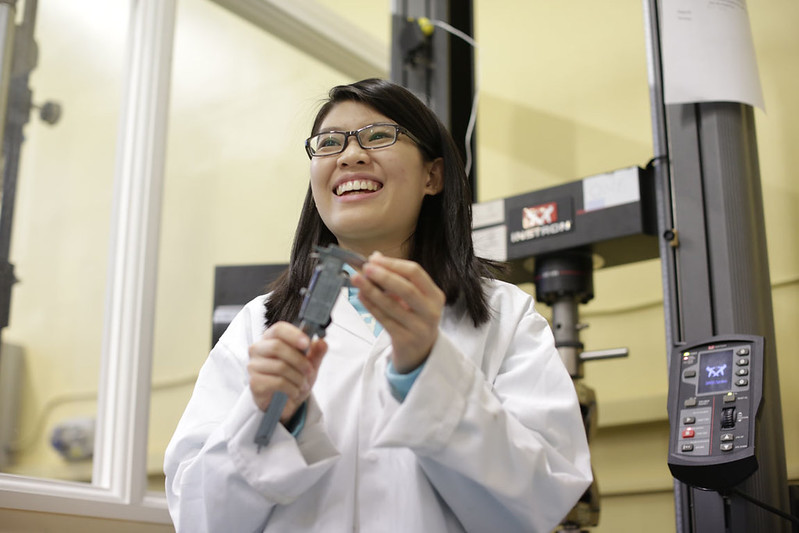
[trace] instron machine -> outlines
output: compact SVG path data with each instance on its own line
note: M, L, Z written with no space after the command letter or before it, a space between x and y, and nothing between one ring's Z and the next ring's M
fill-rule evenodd
M646 171L633 168L585 178L570 184L475 206L475 241L485 255L513 262L512 281L534 281L537 299L552 306L553 328L561 355L574 376L579 394L580 363L588 358L578 338L577 305L593 298L591 275L595 255L609 266L655 256L661 258L670 389L668 406L671 429L668 463L675 478L676 523L678 532L719 533L787 532L798 519L790 514L769 272L753 110L749 105L727 102L664 105L660 32L660 1L644 1L649 65L654 154ZM474 63L470 42L473 22L471 2L406 0L394 4L392 78L424 96L462 144L475 190L473 121ZM587 504L588 494L562 526L570 530L595 525L599 505ZM589 432L593 398L580 397L587 402L586 419ZM610 350L599 356L623 356L624 350Z

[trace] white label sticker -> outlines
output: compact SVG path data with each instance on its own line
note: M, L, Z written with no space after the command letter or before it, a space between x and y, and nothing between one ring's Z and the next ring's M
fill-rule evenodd
M500 199L494 201L472 204L472 228L479 228L497 224L501 224L505 222L505 210L504 199Z
M638 167L631 167L604 174L588 177L583 180L583 202L585 211L592 211L639 201L640 195L638 177Z
M502 225L492 227L473 231L472 235L475 255L487 259L499 261L507 261L507 226Z

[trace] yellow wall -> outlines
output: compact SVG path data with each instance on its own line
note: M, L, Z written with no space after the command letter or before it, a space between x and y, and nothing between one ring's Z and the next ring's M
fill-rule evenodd
M179 1L159 272L149 451L153 486L163 483L158 474L164 448L191 391L191 382L209 349L214 265L285 261L305 184L308 163L300 147L317 103L331 84L350 81L228 14L207 0ZM475 1L480 90L477 158L480 201L499 198L630 165L644 165L653 156L641 1ZM25 299L23 284L15 288L12 326L3 338L25 346L28 367L23 408L23 434L30 434L48 400L68 392L91 393L96 390L107 230L113 148L107 129L92 129L85 155L65 169L55 164L59 146L77 134L56 133L51 153L33 147L48 130L31 124L30 152L56 155L26 156L30 185L49 176L52 180L22 194L12 259L26 286L41 286L39 299ZM587 349L629 346L630 358L587 364L585 381L597 391L601 426L592 444L594 465L604 499L600 531L638 531L642 522L653 532L674 530L672 483L665 462L667 444L665 346L659 262L655 260L596 272L596 298L582 310L590 328L581 334ZM782 0L778 9L750 1L749 8L767 111L756 110L786 441L799 441L799 392L788 380L799 373L795 352L799 346L799 243L794 228L799 227L799 184L792 169L799 168L799 102L799 36L790 23L799 20L799 4ZM62 403L47 414L39 441L11 468L56 477L78 477L47 445L47 430L67 416L95 413L93 401ZM384 44L389 42L388 2L321 1ZM92 85L59 90L77 100L90 88L110 102L77 116L103 124L115 121L120 83L113 75L114 57L109 72ZM57 202L68 190L43 206L47 183L72 175L87 176L79 195L101 222L86 221ZM49 251L67 264L92 262L93 273L66 273L55 288ZM799 480L799 447L786 446L789 479ZM42 61L39 92L70 76L46 69ZM45 219L65 234L32 233ZM75 315L76 297L87 292L86 315ZM68 63L73 69L96 60L77 53ZM54 23L40 39L44 55L50 32L68 31ZM67 285L77 296L47 299L47 294L62 294ZM36 340L39 331L55 332L54 339Z

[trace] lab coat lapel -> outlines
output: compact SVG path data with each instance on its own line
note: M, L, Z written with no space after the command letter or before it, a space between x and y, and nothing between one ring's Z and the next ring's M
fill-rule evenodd
M331 312L332 323L354 335L372 344L374 343L374 335L353 306L349 303L348 294L348 288L342 288L336 303Z
M376 338L374 334L355 308L350 303L348 297L348 290L345 286L341 291L334 307L331 312L332 323L374 346L372 352L378 353L390 345L390 337L386 331L382 330Z

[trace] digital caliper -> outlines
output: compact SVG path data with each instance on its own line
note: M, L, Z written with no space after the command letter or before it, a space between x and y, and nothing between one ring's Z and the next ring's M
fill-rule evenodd
M296 325L311 338L324 338L326 329L331 321L330 314L342 287L349 284L349 276L343 269L345 262L355 268L361 268L367 260L361 256L332 244L325 248L316 247L314 255L319 258L308 287L302 290L303 300ZM287 402L287 395L277 390L273 395L256 434L255 441L259 450L269 442Z

